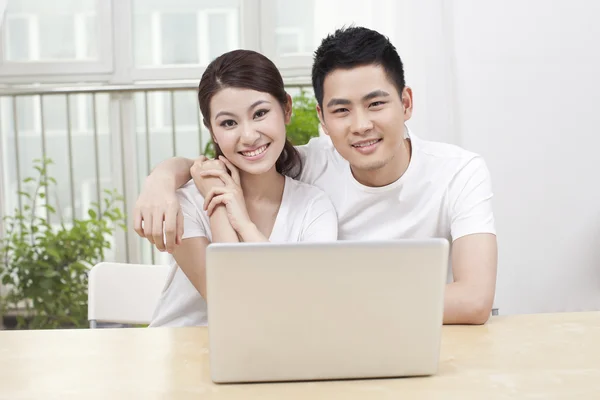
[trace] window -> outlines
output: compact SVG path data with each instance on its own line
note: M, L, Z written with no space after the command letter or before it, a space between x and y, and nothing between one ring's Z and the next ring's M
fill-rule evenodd
M133 39L135 55L134 60L135 65L134 80L155 79L198 79L201 73L201 67L205 66L216 57L225 52L242 46L239 32L240 20L240 0L226 0L217 2L192 0L133 0Z
M0 54L0 75L11 76L54 74L107 73L111 71L112 64L111 49L112 33L110 16L111 2L106 0L57 0L52 2L44 0L8 0L6 11L6 22L2 27L2 46L3 50Z
M275 51L277 56L304 55L310 56L315 47L313 14L315 13L315 1L291 2L277 0L277 14L275 32L275 37L276 47Z
M376 29L380 32L390 35L397 22L393 16L397 6L394 0L338 0L320 1L312 0L291 2L286 0L261 0L261 51L275 62L285 77L309 77L312 63L312 55L323 38L338 28L345 26L358 25Z
M7 60L14 61L28 61L32 59L35 46L32 33L33 22L31 16L23 15L11 15L6 17L6 32L4 45L7 52Z

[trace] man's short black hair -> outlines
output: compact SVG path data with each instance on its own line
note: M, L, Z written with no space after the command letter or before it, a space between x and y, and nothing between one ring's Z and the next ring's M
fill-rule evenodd
M394 84L400 96L405 86L403 64L395 48L387 37L373 30L362 27L349 27L339 29L322 40L320 45L314 54L314 61L312 69L312 84L318 104L322 109L323 95L323 86L325 78L329 73L337 69L348 69L372 64L382 66L389 78Z

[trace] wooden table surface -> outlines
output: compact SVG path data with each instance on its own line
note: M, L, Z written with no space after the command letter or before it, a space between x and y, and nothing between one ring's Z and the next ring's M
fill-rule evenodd
M390 379L261 384L212 384L209 375L207 332L206 328L104 329L90 330L0 331L0 399L228 399L421 399L600 399L600 312L525 315L492 317L485 326L444 326L439 373L431 377Z

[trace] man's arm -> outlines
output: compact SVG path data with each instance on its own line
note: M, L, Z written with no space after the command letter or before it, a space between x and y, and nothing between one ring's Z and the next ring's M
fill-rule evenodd
M489 318L492 308L495 294L497 263L497 244L496 235L489 233L480 233L463 236L454 241L452 245L452 252L451 257L454 282L447 285L445 289L444 324L484 324Z
M177 244L181 243L181 237L183 233L183 224L180 204L175 195L175 191L191 179L190 169L195 161L181 157L173 157L158 164L146 179L133 211L134 229L138 235L149 240L158 250L172 252ZM166 235L166 243L164 238Z
M155 182L164 185L164 187L174 191L180 188L191 179L192 179L190 171L191 168L194 163L194 160L183 157L172 157L161 162L154 168L146 179L146 181Z
M493 195L490 174L483 159L478 156L469 160L457 174L449 187L449 192L452 246L451 255L453 282L446 286L444 316L444 324L483 324L489 319L494 299L497 267L497 244L492 202Z

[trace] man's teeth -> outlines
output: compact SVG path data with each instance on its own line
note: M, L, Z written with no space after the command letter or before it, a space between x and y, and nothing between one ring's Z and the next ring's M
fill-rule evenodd
M366 147L374 144L378 142L380 140L378 139L374 139L376 140L367 141L369 142L364 142L352 145L355 147Z
M258 155L262 153L266 150L267 146L268 145L265 145L255 150L248 152L241 152L242 154L243 155L247 157L253 157Z

